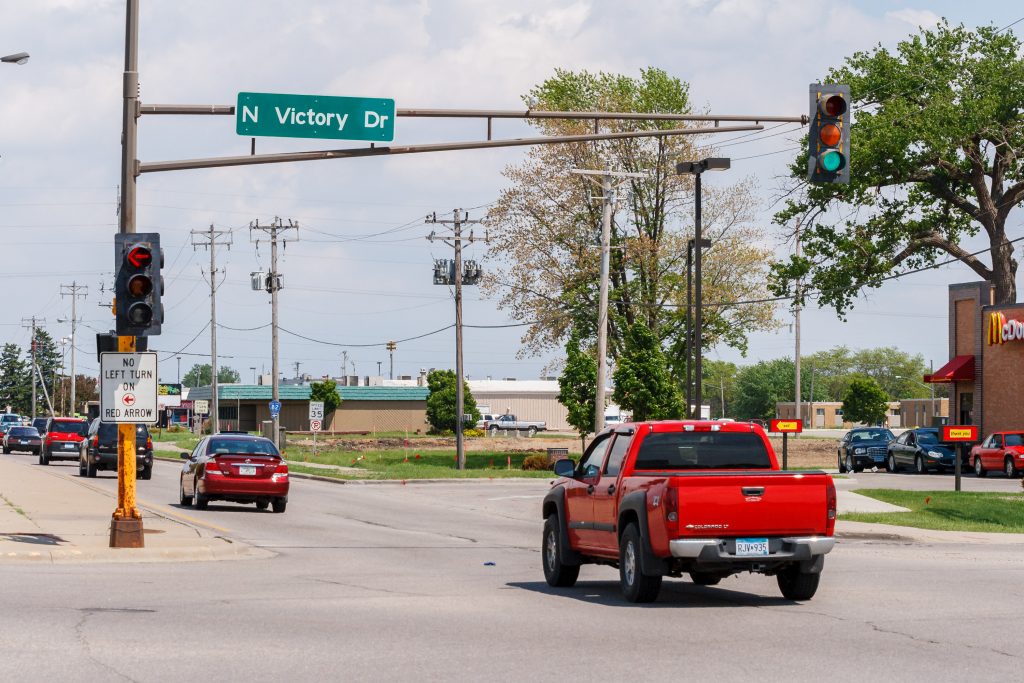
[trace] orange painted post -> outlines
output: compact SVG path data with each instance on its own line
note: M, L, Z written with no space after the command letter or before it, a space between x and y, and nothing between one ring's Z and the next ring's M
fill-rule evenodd
M117 507L112 517L110 531L110 548L144 548L144 536L142 519L136 503L136 428L134 424L118 424L118 496ZM136 338L129 336L118 336L118 351L131 353L136 351Z

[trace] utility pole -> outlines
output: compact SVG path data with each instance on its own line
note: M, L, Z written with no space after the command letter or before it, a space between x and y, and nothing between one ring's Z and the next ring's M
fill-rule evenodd
M595 434L604 428L607 375L608 294L610 274L610 249L611 229L617 190L635 178L645 178L648 174L640 173L613 172L607 164L603 171L580 169L571 169L570 173L580 175L601 188L602 196L592 196L591 199L600 199L603 203L602 209L601 254L599 292L597 368L597 382L595 398ZM622 178L620 182L613 184L613 180Z
M456 423L455 428L457 457L456 461L458 470L466 469L463 430L464 400L464 383L462 323L462 285L477 285L483 273L474 261L467 261L467 268L463 269L462 252L462 245L464 241L472 243L481 239L475 237L471 231L469 237L462 237L462 226L481 223L481 220L469 220L468 214L459 209L453 209L453 220L438 219L436 213L426 216L426 223L452 225L451 241L432 232L427 238L430 242L439 240L454 248L454 263L443 260L435 262L434 277L434 284L447 285L454 284L455 292L456 356Z
M394 352L397 348L397 343L394 341L388 341L386 347L389 352L390 359L389 360L389 379L394 379L394 374L393 372L394 368L393 364L394 356Z
M801 375L801 358L800 343L801 339L800 326L800 319L801 305L800 301L801 289L801 284L799 280L796 285L796 298L794 308L795 358L795 418L803 424L807 424L803 421L801 409L802 394ZM800 233L801 225L799 219L796 224L795 239L795 255L799 259L801 251L800 246Z
M250 238L255 230L269 235L271 247L271 267L266 280L266 289L271 295L272 319L272 399L279 402L280 396L278 300L278 292L281 288L281 278L277 266L278 244L286 245L287 239L280 236L290 230L295 230L293 241L298 239L297 235L299 224L289 219L287 226L281 218L277 217L268 225L260 225L258 219L250 224ZM273 422L273 432L272 439L275 445L280 448L279 426L280 422L279 414L274 414L272 418ZM255 241L258 249L258 237Z
M342 384L344 386L348 386L348 352L343 350L342 355L342 368L341 366Z
M217 245L230 247L232 243L232 234L230 230L216 230L212 223L206 231L196 230L191 231L191 239L194 249L200 246L209 250L210 258L210 271L209 275L210 289L210 329L211 351L211 433L215 434L219 432L219 390L217 352L216 291L217 287L216 278L218 272L215 255Z
M301 379L300 370L301 362L297 361L295 363L294 361L295 373L295 378L297 379Z
M87 296L88 291L88 287L84 285L77 285L77 281L73 281L71 285L60 285L60 292L62 297L66 296L70 296L72 305L71 320L71 362L70 372L71 376L70 385L70 412L72 416L76 413L76 351L75 347L77 319L76 304L78 298Z
M40 319L33 316L30 318L22 318L22 326L26 329L31 329L31 344L30 342L32 384L31 412L33 420L36 418L37 400L37 380L36 357L36 348L37 344L36 335L36 330L38 326L46 323L45 319Z

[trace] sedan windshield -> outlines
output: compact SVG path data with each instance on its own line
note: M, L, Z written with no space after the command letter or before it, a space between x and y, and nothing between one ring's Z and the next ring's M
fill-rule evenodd
M1004 437L1005 446L1024 446L1024 434L1016 433L1011 434L1006 434Z
M642 442L638 453L635 467L639 470L729 469L758 468L767 468L771 466L769 455L762 440L756 434L737 432L670 432L650 434Z
M851 442L864 441L888 441L894 438L892 432L887 429L867 429L855 431L851 434Z
M278 452L273 443L266 439L212 438L207 452L214 454L236 454L277 456Z

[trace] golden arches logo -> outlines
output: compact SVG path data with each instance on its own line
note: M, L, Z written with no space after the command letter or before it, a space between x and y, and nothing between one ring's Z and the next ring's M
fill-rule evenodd
M1004 342L1003 333L1003 329L1006 324L1006 319L1004 314L996 312L989 313L989 323L987 340L989 345L1001 344Z

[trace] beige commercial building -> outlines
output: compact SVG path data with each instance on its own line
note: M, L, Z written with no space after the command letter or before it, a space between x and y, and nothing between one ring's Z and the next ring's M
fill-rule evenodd
M573 431L567 420L567 409L558 401L559 387L557 380L508 380L469 380L468 385L477 405L483 413L488 412L492 414L514 414L520 419L533 421L538 420L545 422L548 430L561 431Z
M848 429L856 425L843 419L842 402L814 402L813 404L804 402L801 406L801 417L806 428L831 429ZM889 402L887 412L887 423L890 428L903 426L899 402ZM795 402L777 402L776 407L776 414L779 419L796 419L796 413Z

